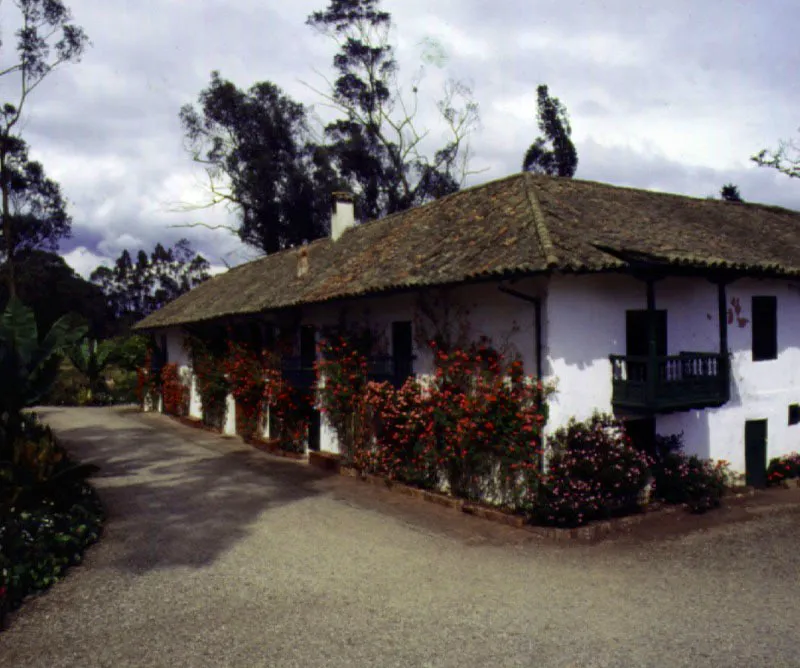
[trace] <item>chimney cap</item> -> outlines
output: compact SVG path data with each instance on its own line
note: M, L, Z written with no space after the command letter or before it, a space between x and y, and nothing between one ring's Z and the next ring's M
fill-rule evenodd
M337 202L347 202L352 203L354 200L354 196L351 192L347 191L333 191L332 196L333 200Z

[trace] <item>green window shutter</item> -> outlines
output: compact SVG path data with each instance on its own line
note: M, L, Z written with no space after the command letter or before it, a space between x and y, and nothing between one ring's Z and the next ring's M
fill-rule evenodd
M777 342L777 298L773 296L753 296L752 301L752 361L772 360L777 358L778 347Z

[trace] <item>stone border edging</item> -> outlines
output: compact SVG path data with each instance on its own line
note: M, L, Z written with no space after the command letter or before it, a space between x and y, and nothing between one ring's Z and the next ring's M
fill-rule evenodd
M671 514L684 510L683 506L652 503L642 513L606 520L600 520L585 526L574 528L549 527L529 524L523 516L471 502L442 493L418 488L375 475L361 473L353 467L342 466L340 454L318 451L310 451L306 454L283 450L277 444L277 439L251 439L244 442L266 453L302 462L326 472L349 477L408 496L420 499L476 517L526 531L538 537L559 542L568 541L587 543L595 543L614 536L624 534L629 527L639 523L657 513L664 515ZM215 433L219 433L198 419L185 416L169 416L183 424ZM755 495L755 490L750 487L741 487L730 491L725 495L737 499ZM796 483L800 488L800 478Z
M271 439L267 440L259 438L242 439L244 443L264 452L277 456L298 461L305 461L307 457L306 453L301 453L285 450L278 445L278 439ZM188 416L179 416L163 413L167 416L186 426L212 433L216 435L226 437L220 431L203 423L201 419Z
M257 449L272 455L298 461L307 461L307 454L286 450L280 447L278 439L274 439L266 440L258 438L242 439L245 443Z
M681 506L664 506L653 504L648 510L635 515L594 522L585 526L574 528L547 527L528 524L524 517L457 498L441 493L414 487L378 476L361 473L354 468L341 465L341 456L334 453L316 453L309 453L309 464L331 473L354 478L371 485L385 488L391 491L446 507L479 518L523 530L540 538L561 542L566 541L585 543L594 543L623 533L631 526L637 524L655 513L670 514L685 510Z

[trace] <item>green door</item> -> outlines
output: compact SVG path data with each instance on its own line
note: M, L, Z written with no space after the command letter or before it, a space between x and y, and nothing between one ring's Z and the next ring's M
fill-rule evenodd
M767 445L767 419L745 421L745 454L746 484L758 488L766 487Z

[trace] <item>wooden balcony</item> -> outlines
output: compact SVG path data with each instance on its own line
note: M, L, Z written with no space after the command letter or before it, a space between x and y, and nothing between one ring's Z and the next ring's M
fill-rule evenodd
M652 357L611 355L613 392L612 403L616 410L638 413L661 413L720 406L729 401L729 360L726 356L715 353L684 352L677 355Z

